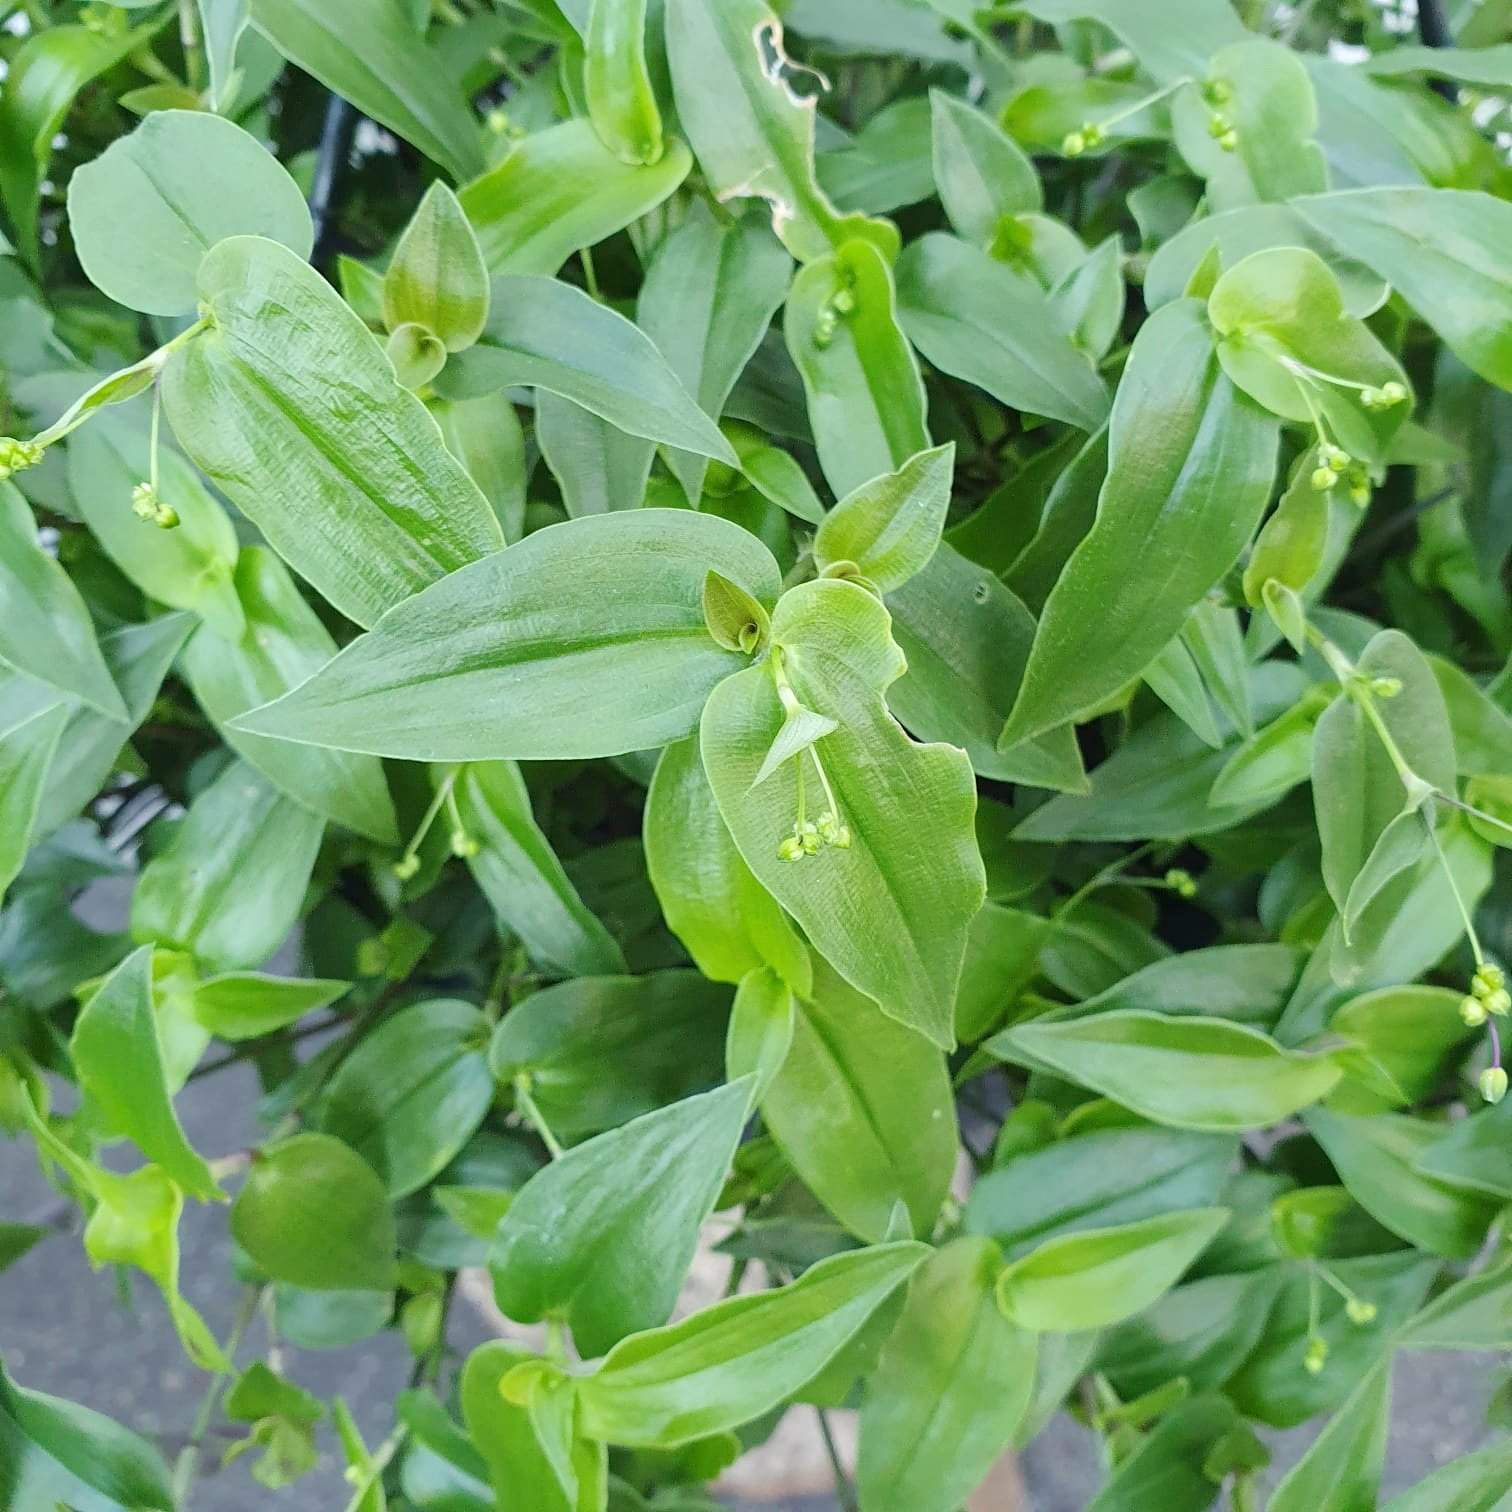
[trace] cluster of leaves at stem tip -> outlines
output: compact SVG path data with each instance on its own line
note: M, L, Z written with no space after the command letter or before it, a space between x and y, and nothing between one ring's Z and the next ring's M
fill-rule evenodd
M1490 1510L1512 1489L1512 1395L1433 1434L1464 1452L1414 1489L1391 1478L1392 1386L1422 1351L1512 1348L1512 1107L1502 1055L1512 940L1512 8L1501 0L1413 8L1364 0L324 0L0 0L0 1135L20 1180L0 1204L0 1282L21 1296L68 1273L68 1246L115 1275L69 1305L86 1334L124 1300L179 1341L204 1390L192 1423L144 1397L122 1423L58 1396L47 1351L0 1339L0 1485L19 1512L184 1510L221 1474L347 1512L701 1512L766 1439L829 1444L842 1503L861 1512L959 1512L997 1462L1070 1412L1099 1446L1098 1512ZM389 1330L414 1359L374 1420L314 1391L309 1350L358 1351ZM229 1234L235 1261L179 1237L191 1203ZM510 1333L464 1350L501 1313Z

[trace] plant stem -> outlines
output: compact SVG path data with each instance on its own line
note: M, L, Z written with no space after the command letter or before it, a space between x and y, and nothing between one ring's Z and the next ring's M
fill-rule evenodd
M528 1076L522 1075L515 1078L514 1089L518 1108L546 1146L553 1160L559 1158L563 1152L563 1148L542 1115L531 1094Z
M196 0L178 0L180 39L184 54L185 80L191 90L200 90L204 81L204 59Z
M212 1378L192 1425L189 1440L177 1458L172 1483L175 1504L184 1509L197 1472L201 1448L227 1380L225 1375L217 1374ZM252 1286L245 1290L224 1349L228 1363L234 1366L235 1356L246 1332L256 1314L263 1290L262 1286Z
M859 1512L859 1506L853 1486L842 1462L825 1409L815 1407L821 1437L833 1474L835 1494L844 1512Z

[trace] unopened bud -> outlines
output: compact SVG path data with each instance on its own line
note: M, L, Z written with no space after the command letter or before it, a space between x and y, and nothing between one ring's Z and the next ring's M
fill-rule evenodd
M1501 969L1491 962L1483 962L1477 967L1473 980L1473 989L1478 996L1488 996L1493 992L1506 986L1506 978Z
M856 305L855 294L848 288L840 288L834 295L831 302L834 309L842 316L846 316L854 312Z
M397 861L393 863L392 870L398 880L405 881L412 879L420 871L420 861L418 855L410 853L403 856Z
M1508 1087L1508 1074L1502 1066L1493 1066L1482 1072L1479 1081L1479 1090L1484 1100L1491 1104L1499 1103L1506 1094Z
M1487 1010L1479 999L1474 996L1466 995L1459 1004L1459 1014L1463 1022L1468 1026L1473 1028L1482 1026L1487 1021Z
M15 473L37 465L42 461L45 454L44 449L36 443L6 436L0 438L0 481L7 479Z
M1403 691L1403 684L1400 679L1392 676L1382 676L1371 679L1369 687L1372 694L1382 699L1389 700L1398 696Z
M1210 79L1203 84L1201 93L1204 100L1210 107L1220 107L1230 102L1232 98L1232 88L1226 81L1219 79Z
M1080 131L1073 131L1066 134L1062 139L1061 148L1062 154L1067 157L1078 157L1086 151L1087 145L1085 134Z
M1198 890L1196 882L1189 872L1181 868L1171 868L1165 874L1164 880L1166 885L1184 899L1190 899L1196 896Z
M796 836L790 835L783 838L779 843L777 850L778 858L787 861L796 861L802 858L805 853L801 842Z
M177 511L172 505L165 503L159 503L152 516L152 522L161 529L172 529L177 527L181 521Z
M453 855L460 858L469 859L476 856L481 848L479 842L472 836L463 830L458 829L453 831L450 837L450 848Z
M1512 995L1505 989L1498 989L1481 999L1482 1003L1489 1014L1499 1017L1506 1016L1512 1007Z
M1346 1300L1345 1311L1350 1322L1358 1326L1366 1326L1373 1322L1377 1316L1378 1310L1374 1303L1356 1296L1351 1296Z
M1339 481L1339 475L1334 469L1326 465L1320 465L1312 472L1310 480L1312 488L1318 492L1325 492L1334 487Z
M1239 138L1236 131L1231 128L1216 138L1219 147L1226 152L1233 152L1237 150Z
M1313 1375L1319 1375L1325 1367L1329 1351L1327 1341L1319 1335L1309 1339L1303 1359L1304 1370Z
M1220 112L1215 111L1210 116L1208 122L1208 131L1210 136L1216 140L1233 130L1232 123L1227 116Z

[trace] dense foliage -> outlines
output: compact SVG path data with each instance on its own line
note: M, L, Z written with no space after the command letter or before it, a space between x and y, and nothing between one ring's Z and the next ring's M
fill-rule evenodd
M689 1512L715 1505L704 1488L788 1412L860 1406L855 1498L863 1512L956 1512L998 1457L1067 1406L1100 1434L1108 1477L1097 1510L1345 1512L1376 1506L1398 1351L1512 1347L1512 1264L1498 1225L1512 1194L1512 1106L1499 1046L1512 944L1512 250L1512 5L1424 6L1428 48L1385 0L1017 0L585 0L2 0L0 368L0 1129L33 1143L96 1265L147 1279L208 1389L199 1430L173 1471L131 1431L48 1395L44 1360L0 1381L0 1500L21 1511L184 1507L228 1423L268 1488L297 1487L330 1425L350 1463L352 1511ZM180 1290L184 1204L224 1202L247 1300L291 1344L332 1348L397 1327L417 1362L381 1446L269 1359L214 1336ZM193 1148L174 1105L187 1082L249 1061L263 1089L257 1149ZM454 1359L445 1329L458 1270L485 1267L507 1318L546 1325L540 1351L503 1340ZM1505 1506L1512 1450L1501 1437L1389 1504L1402 1512ZM728 1297L670 1322L701 1242L730 1260ZM102 878L131 895L125 930L98 933L70 905ZM1266 1430L1327 1423L1277 1487ZM73 1241L3 1212L0 1258Z

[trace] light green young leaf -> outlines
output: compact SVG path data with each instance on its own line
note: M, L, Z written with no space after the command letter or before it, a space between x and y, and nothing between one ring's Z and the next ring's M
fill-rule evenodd
M237 728L288 739L417 760L552 759L609 755L654 748L687 735L714 685L747 664L747 657L718 648L705 627L701 598L705 576L712 567L771 605L780 589L776 565L759 539L718 517L683 511L645 509L590 517L548 527L446 579L397 608L293 693L236 721Z
M1360 1382L1341 1409L1277 1487L1268 1504L1268 1512L1354 1512L1358 1508L1375 1506L1390 1426L1391 1360L1389 1355Z
M426 404L441 431L446 448L462 465L489 502L507 543L517 542L523 535L528 471L524 433L513 403L504 392L492 392L469 399L449 400L434 397Z
M752 1102L759 1102L787 1060L795 1035L796 1003L791 989L770 966L753 967L740 982L734 999L725 1050L727 1074L732 1082L746 1076L753 1076Z
M1140 330L1115 402L1110 439L1110 468L1092 528L1077 547L1047 600L1017 702L999 741L1006 747L1082 715L1139 673L1184 624L1187 613L1232 564L1253 531L1270 493L1276 462L1277 424L1235 389L1219 369L1198 303L1184 300L1155 313Z
M396 1241L394 1219L384 1187L370 1166L339 1139L309 1131L265 1147L256 1153L248 1176L231 1209L231 1234L254 1263L275 1280L318 1291L364 1290L387 1291L394 1285Z
M208 101L211 108L222 115L231 114L243 76L236 66L238 46L250 21L250 0L196 0L210 81Z
M256 235L282 244L302 259L309 256L314 238L310 216L299 187L268 149L233 122L204 111L166 110L150 113L137 128L73 174L68 189L69 223L80 260L91 282L117 302L149 314L178 315L193 309L198 296L197 272L206 252L231 236Z
M40 544L33 515L15 485L0 482L0 664L46 684L59 693L79 699L110 718L124 719L127 711L101 653L85 601L62 566Z
M1061 323L1070 335L1074 345L1098 362L1105 358L1119 335L1125 313L1126 293L1123 250L1120 237L1113 235L1108 237L1078 266L1061 277L1050 290L1050 301Z
M72 1504L99 1508L101 1512L173 1512L176 1503L167 1466L153 1445L106 1417L76 1403L18 1386L0 1366L0 1433L7 1445L7 1490L15 1505L42 1508Z
M1 724L9 727L0 730L0 899L20 872L30 844L49 771L69 716L69 705L40 684L30 683L22 693L25 706L7 708L11 701L5 694L21 691L13 687L0 689Z
M1209 1207L1162 1215L1132 1223L1052 1238L1010 1265L996 1280L997 1301L1006 1316L1020 1326L1039 1332L1060 1332L1109 1326L1142 1311L1172 1286L1230 1218L1229 1208Z
M962 746L979 776L1074 792L1085 791L1088 783L1072 729L1067 726L1000 753L996 743L1020 682L1034 636L1034 619L1017 597L994 576L942 542L924 569L887 597L893 634L907 662L906 672L888 690L888 704L899 721L919 739Z
M383 315L386 328L393 333L406 324L415 323L439 339L448 353L464 350L476 341L487 319L490 297L489 272L474 232L453 192L438 180L430 186L398 242L383 280Z
M503 536L486 500L447 450L421 402L398 385L387 357L363 324L316 272L286 249L262 238L236 237L219 244L201 263L197 285L215 324L172 358L162 378L164 409L180 443L199 467L258 525L276 551L344 613L363 625L448 572L500 548Z
M1142 1010L1115 1010L1068 1022L1026 1023L1001 1032L983 1046L994 1056L1049 1067L1058 1074L1096 1090L1151 1119L1177 1127L1227 1132L1270 1125L1325 1097L1341 1077L1340 1067L1329 1057L1285 1050L1264 1034L1245 1025L1196 1016L1173 1017Z
M1364 322L1346 311L1340 285L1322 258L1301 248L1278 248L1251 254L1219 277L1208 300L1208 315L1218 336L1217 353L1228 377L1258 403L1288 420L1327 427L1327 438L1355 457L1379 463L1411 407L1410 381L1401 366ZM1385 391L1401 395L1395 402L1373 410L1362 401L1364 391Z
M956 1512L1009 1443L1027 1407L1034 1386L1038 1337L1009 1323L996 1305L992 1289L1003 1258L991 1240L960 1238L937 1251L913 1276L902 1315L884 1346L877 1368L868 1383L861 1413L858 1487L868 1512Z
M773 618L772 637L799 702L841 724L815 748L837 806L836 823L849 829L851 843L785 861L777 849L799 815L800 772L816 812L828 801L804 757L754 789L751 784L784 719L769 665L763 663L723 682L710 698L701 723L702 757L721 812L747 864L848 982L880 1003L884 1012L946 1047L953 1042L953 1003L968 924L986 888L973 830L974 784L964 752L912 743L887 713L882 694L903 670L884 607L856 584L827 580L799 586L784 596Z
M1399 1114L1352 1117L1313 1107L1304 1118L1355 1200L1383 1225L1429 1253L1463 1261L1476 1253L1500 1204L1487 1195L1417 1171L1416 1162L1443 1131L1430 1120Z
M753 1080L748 1078L660 1109L577 1146L543 1168L517 1193L500 1225L490 1256L496 1302L507 1317L529 1324L549 1315L566 1316L579 1351L586 1359L604 1354L629 1334L661 1326L670 1316L698 1243L700 1227L715 1205L749 1114Z
M180 452L164 446L159 453L160 495L177 513L180 524L168 531L138 517L130 506L133 488L150 476L149 446L146 431L123 418L102 415L69 438L67 460L70 492L82 516L115 565L145 594L172 608L194 610L227 639L241 636L246 625L232 578L239 551L234 525Z
M678 936L704 975L714 981L741 983L750 971L769 965L796 991L807 992L811 979L809 955L771 894L760 884L742 858L720 814L704 768L696 737L667 745L659 761L647 796L643 833L649 875L668 927Z
M540 1115L561 1141L569 1144L706 1090L721 1080L731 992L688 969L668 969L637 976L582 977L535 992L505 1015L489 1048L490 1069L497 1080L507 1086L524 1074Z
M799 271L789 292L783 324L788 351L804 382L809 416L825 477L836 494L845 496L873 478L892 472L930 446L923 384L913 352L898 325L891 269L874 244L852 239L830 255L816 258Z
M644 504L655 447L654 442L630 434L573 401L543 389L537 391L535 437L547 466L557 481L568 517L575 518L617 510L639 508Z
M910 244L897 263L899 318L909 338L935 367L981 388L1012 409L1065 421L1089 432L1097 429L1107 417L1107 393L1095 369L1056 317L1048 297L1033 280L1018 275L981 250L944 233L933 232Z
M518 767L512 762L467 763L455 776L453 790L463 833L479 846L466 863L502 925L519 936L532 957L553 970L577 976L624 972L626 963L618 943L583 902L533 815L529 794Z
M234 761L193 803L169 846L145 867L132 899L131 929L134 940L187 951L212 969L233 970L260 965L281 945L300 914L325 822L281 795L248 765Z
M1330 517L1330 493L1313 488L1311 478L1321 459L1318 448L1310 448L1295 463L1290 484L1259 533L1245 567L1243 582L1245 598L1255 609L1263 606L1265 585L1273 580L1300 595L1314 579L1324 562L1328 544Z
M1305 197L1294 206L1314 230L1387 281L1465 363L1488 382L1512 389L1512 293L1494 250L1512 239L1512 204L1472 190L1392 186Z
M822 521L812 543L815 562L821 571L849 562L884 595L894 591L926 567L938 546L949 504L955 457L954 442L911 456L901 467L865 482L843 497Z
M930 1253L927 1245L903 1241L840 1254L816 1264L794 1282L777 1290L728 1299L667 1327L637 1335L616 1346L595 1374L578 1382L583 1428L593 1437L626 1446L670 1448L748 1423L791 1395L821 1370Z
M397 820L381 765L372 757L301 745L226 728L231 720L290 691L323 668L337 652L334 639L297 589L283 563L264 547L251 546L241 551L233 581L246 629L232 641L207 624L192 636L184 653L184 670L197 699L224 734L230 747L295 803L384 845L398 844Z
M915 1236L928 1236L947 1192L960 1149L945 1063L937 1048L913 1031L876 1016L869 1001L844 982L823 960L815 961L813 991L798 998L791 1049L760 1103L764 1122L802 1180L841 1223L865 1241L876 1243L888 1236L900 1204Z
M466 101L414 31L399 0L252 0L252 23L288 59L369 116L402 136L460 180L477 172L482 166L481 134Z
M129 1137L146 1156L189 1193L205 1202L224 1197L207 1164L189 1144L174 1109L165 1074L151 987L151 949L145 946L132 953L95 991L79 1014L69 1046L83 1091L100 1111L111 1132Z
M350 990L352 983L334 980L290 978L249 972L221 974L196 984L189 1004L195 1021L213 1034L231 1042L257 1038L295 1023L306 1014L329 1005Z
M486 1058L489 1024L477 1007L457 999L439 998L411 1004L365 1035L337 1067L314 1110L319 1128L354 1150L377 1175L393 1198L404 1197L429 1182L460 1152L487 1112L496 1091Z
M655 164L664 151L662 123L646 63L646 28L647 0L592 0L585 40L584 91L590 119L601 140L621 161L632 164Z
M838 727L838 721L798 705L785 720L768 750L751 784L753 788L765 781L785 764L809 750Z
M520 140L499 163L461 189L459 199L476 232L486 263L494 274L553 276L572 253L597 243L651 211L676 190L687 176L693 159L686 145L674 137L658 160L650 165L625 163L600 140L589 120L575 119L547 127Z
M766 226L753 219L721 221L705 206L695 201L682 224L665 239L648 268L638 297L637 320L706 415L719 418L738 376L746 366L787 294L793 263ZM692 503L700 497L707 463L698 454L671 449L666 461Z
M711 419L697 405L649 338L628 320L574 287L551 278L511 276L494 281L490 318L477 347L449 369L462 369L459 397L515 385L540 387L573 401L627 433L736 465L737 456Z
M793 256L807 263L856 238L864 238L892 257L899 243L895 228L859 215L841 216L817 184L814 166L815 102L793 85L808 82L782 51L782 25L764 0L668 0L666 37L678 116L696 152L701 169L718 199L760 197L771 205L773 228Z
M1183 637L1178 634L1144 670L1141 676L1149 689L1206 745L1215 750L1224 746L1224 736L1218 725L1214 709L1199 668Z
M1043 207L1042 189L1032 162L995 121L966 102L939 89L931 89L933 171L941 202L958 236L982 248L991 244L1003 216L1040 211Z

